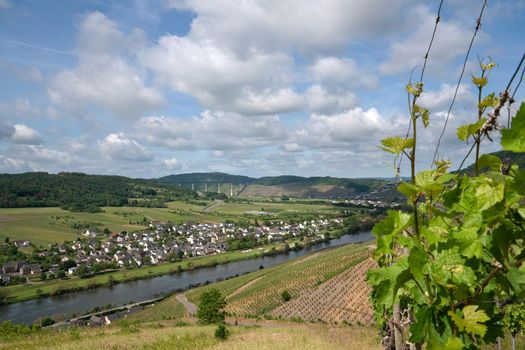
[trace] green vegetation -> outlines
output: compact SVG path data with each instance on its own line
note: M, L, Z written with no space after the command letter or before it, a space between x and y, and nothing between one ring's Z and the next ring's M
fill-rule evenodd
M120 176L89 175L80 173L68 173L50 174L42 172L14 174L0 174L0 207L8 208L19 207L59 207L72 211L100 212L102 206L119 206L128 205L162 207L164 202L183 197L187 198L195 196L189 190L164 186L150 180L132 179ZM139 201L128 201L129 198L140 198L145 200Z
M219 290L215 288L211 288L201 294L200 298L200 302L198 306L197 316L200 324L206 324L223 323L225 319L225 315L224 308L226 305L225 298L221 294Z
M4 333L5 327L0 326L0 349L13 350L58 349L66 350L119 349L169 350L173 349L182 350L206 349L223 350L257 350L261 349L284 350L302 350L306 349L329 350L346 348L361 349L381 349L373 328L317 325L289 325L283 324L276 327L229 327L230 335L226 340L216 339L215 334L217 327L213 326L188 326L175 321L162 321L139 324L112 325L101 328L94 328L84 327L67 329L60 331L52 329L30 331L26 326L24 333Z
M219 339L220 340L225 340L229 337L230 333L229 331L224 324L220 323L215 331L215 338Z
M379 322L390 336L393 332L396 348L404 347L407 341L431 349L479 349L482 344L493 344L504 335L503 310L500 306L524 300L525 294L525 169L490 155L480 155L479 147L484 135L489 138L498 123L497 117L510 98L509 91L503 91L498 99L493 93L483 97L483 88L487 83L488 72L496 65L492 62L485 64L480 60L481 76L471 78L479 91L477 120L458 129L458 137L464 141L470 140L475 149L474 176L448 173L449 161L436 161L434 169L415 173L418 120L427 128L429 121L429 111L415 104L423 89L423 82L406 86L411 102L412 138L394 137L382 140L383 148L399 157L402 153L407 156L411 165L411 183L402 183L397 189L409 199L411 212L389 211L387 218L375 226L373 231L377 238L376 257L380 267L369 274L369 280L374 289L372 295ZM524 153L525 102L521 104L510 129L503 129L501 143L505 151ZM403 313L414 315L413 321L401 318ZM387 323L382 315L392 315ZM393 323L406 325L398 328ZM515 332L517 328L511 327L510 332ZM486 115L489 108L494 111Z

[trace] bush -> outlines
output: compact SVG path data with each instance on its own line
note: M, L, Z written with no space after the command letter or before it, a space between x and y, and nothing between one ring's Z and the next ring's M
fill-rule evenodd
M42 327L46 327L51 325L55 323L55 321L49 317L44 318L41 322L41 325Z
M281 296L283 300L283 301L288 302L291 298L291 297L290 293L286 290L282 292Z
M229 337L230 333L228 329L226 328L224 324L219 324L216 330L215 331L215 338L219 339L220 340L225 340Z

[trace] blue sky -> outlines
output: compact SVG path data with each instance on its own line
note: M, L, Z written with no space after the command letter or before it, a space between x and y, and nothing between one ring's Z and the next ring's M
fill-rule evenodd
M255 176L287 174L310 176L370 177L393 175L393 157L377 149L382 137L404 135L408 123L405 85L413 68L418 78L440 1L390 0L331 0L311 2L296 0L207 1L203 0L114 1L50 0L33 1L0 0L0 173L77 171L96 174L113 174L150 178L174 173L216 171ZM501 92L525 50L525 0L489 0L442 144L439 155L457 165L470 146L454 137L457 127L475 120L477 91L470 76L479 74L478 57L497 62L485 92ZM429 167L482 2L478 0L444 0L441 20L429 58L421 104L431 110L431 126L420 131L418 169ZM497 140L482 147L487 152L499 149ZM524 98L525 87L518 92L514 110Z

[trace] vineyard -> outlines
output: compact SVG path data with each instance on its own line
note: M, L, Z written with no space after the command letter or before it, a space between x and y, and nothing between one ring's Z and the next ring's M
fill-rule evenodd
M344 322L352 324L371 324L373 320L373 312L369 297L372 288L366 283L365 279L367 271L377 265L373 259L368 258L353 267L322 284L317 288L304 291L299 297L283 304L271 312L271 316L289 319L298 318L310 321L333 322Z
M248 317L263 317L328 322L340 322L370 324L372 320L372 310L369 300L370 287L365 283L365 276L368 269L374 267L375 263L371 258L370 245L356 244L341 247L318 253L281 265L192 290L186 294L189 300L198 304L200 294L210 288L217 288L226 298L227 304L226 311L233 316ZM285 290L290 294L291 300L287 302L283 301L282 294Z

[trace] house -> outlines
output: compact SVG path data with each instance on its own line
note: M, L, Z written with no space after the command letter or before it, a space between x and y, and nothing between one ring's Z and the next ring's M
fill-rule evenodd
M17 272L16 263L14 262L5 262L2 267L2 271L4 274L13 273Z
M41 274L42 272L42 268L37 264L31 264L30 267L30 273L33 275Z
M77 268L77 266L73 267L70 267L68 270L68 274L70 275L74 274Z
M103 319L105 324L108 325L115 321L123 316L123 313L112 313L114 314L105 315Z
M86 233L85 231L84 236L88 237L89 238L95 238L97 236L97 232L94 230L86 230Z
M30 246L30 241L28 240L16 240L12 243L17 247L26 247Z
M27 275L31 273L31 265L27 264L23 264L19 271L20 275Z

